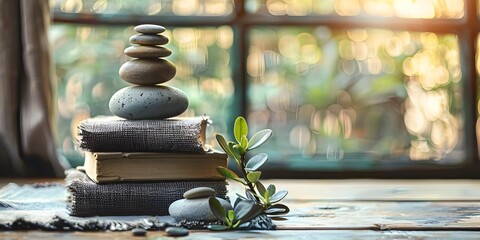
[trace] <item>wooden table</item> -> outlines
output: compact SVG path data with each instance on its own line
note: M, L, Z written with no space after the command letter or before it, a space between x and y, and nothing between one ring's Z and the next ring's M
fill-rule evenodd
M279 230L273 231L234 231L226 232L192 231L190 235L180 239L247 239L251 238L274 239L430 239L446 238L451 239L480 239L480 180L270 180L265 183L274 182L278 190L287 189L290 193L283 202L293 210L282 220L275 220ZM35 231L0 232L0 238L25 239L141 239L144 237L133 237L130 232L57 232ZM163 231L150 231L145 239L175 239L167 237ZM229 185L231 194L243 190L240 186L234 182Z

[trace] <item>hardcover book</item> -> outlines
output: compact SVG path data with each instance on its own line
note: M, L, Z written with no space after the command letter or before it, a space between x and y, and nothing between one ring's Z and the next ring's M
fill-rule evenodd
M215 170L217 166L227 167L227 155L216 151L211 150L203 153L166 153L160 152L156 153L150 152L85 152L85 159L84 168L87 174L94 182L101 183L131 181L150 181L173 180L198 180L202 179L209 180L221 180L225 179Z
M206 127L210 120L206 117L175 118L156 120L129 120L116 117L96 117L84 120L78 125L78 133L79 135L78 144L80 148L93 152L198 152L205 152L210 148L206 144Z

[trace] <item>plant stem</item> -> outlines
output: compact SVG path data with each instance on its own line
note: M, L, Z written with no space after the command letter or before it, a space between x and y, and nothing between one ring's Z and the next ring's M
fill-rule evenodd
M240 156L241 158L240 170L242 171L243 177L247 184L250 190L253 194L255 198L258 203L261 203L259 198L255 195L257 194L255 189L251 182L249 181L247 177L247 173L245 169L245 154L243 154Z

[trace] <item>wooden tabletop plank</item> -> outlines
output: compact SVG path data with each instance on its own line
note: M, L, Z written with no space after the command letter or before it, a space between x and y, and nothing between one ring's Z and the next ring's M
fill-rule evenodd
M299 230L303 229L320 230L389 230L471 230L480 231L480 202L366 202L357 202L353 201L343 202L307 201L284 201L290 207L291 211L283 220L275 221L279 229L290 230Z
M148 232L146 237L135 237L129 232L58 232L36 231L30 231L0 232L0 239L59 239L72 240L89 239L93 240L116 239L137 240L141 239L170 240L178 239L187 240L204 240L209 239L222 240L245 239L277 239L281 240L300 239L322 239L336 240L339 239L415 239L423 240L436 239L459 239L466 240L479 238L478 232L466 231L383 231L361 230L315 230L305 231L280 230L276 231L225 231L221 232L201 231L192 231L190 235L186 237L176 238L166 236L165 231L152 231Z
M328 201L333 200L372 201L480 201L480 180L383 180L361 179L337 180L300 180L275 179L262 181L266 185L274 183L279 191L283 189L290 191L287 198L298 200L324 200ZM243 192L241 185L235 182L231 182L229 188L231 192Z
M210 232L206 231L195 231L188 237L183 239L204 239L208 238L221 239L255 238L274 239L347 239L356 238L379 239L391 238L410 239L429 239L448 238L477 239L480 234L480 180L334 180L273 180L264 181L265 185L273 183L277 186L277 190L288 190L289 194L283 202L291 208L291 212L282 220L274 220L280 230L273 231ZM130 232L57 232L27 231L25 232L6 232L0 233L0 238L25 239L35 238L40 239L140 239L131 236ZM243 191L243 187L235 182L229 182L230 196ZM14 182L24 183L46 182L51 180L26 179ZM149 238L157 236L164 237L164 231L148 232ZM11 182L9 179L0 181L0 185ZM57 178L56 182L63 182Z

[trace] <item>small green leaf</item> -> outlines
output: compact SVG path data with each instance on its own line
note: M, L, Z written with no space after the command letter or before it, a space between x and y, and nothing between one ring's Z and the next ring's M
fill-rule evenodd
M232 223L235 218L235 212L232 210L228 210L227 215L227 219L229 219Z
M244 200L246 201L241 201L236 205L234 209L235 213L235 221L239 220L237 221L245 222L258 215L263 211L263 208L259 205L254 202L255 201Z
M255 183L258 181L261 175L261 172L259 171L251 171L253 172L248 172L247 174L247 178L250 182Z
M267 191L266 190L263 184L259 181L256 183L257 190L258 190L260 195L263 196L265 195L263 194Z
M248 140L246 136L243 136L241 137L240 146L242 146L242 148L246 150L247 149L249 144Z
M241 157L239 156L241 155L238 149L235 148L236 144L233 142L231 141L227 143L227 145L230 151L231 151L233 156L236 161L240 161Z
M266 201L265 200L265 204L269 204L270 202L270 197L271 195L268 189L267 189L264 194L263 197L264 197Z
M248 171L254 171L258 169L264 164L266 163L268 159L268 155L264 153L260 153L252 157L247 163L245 169Z
M235 138L239 144L241 141L241 137L243 136L247 136L248 134L248 126L246 121L243 117L239 116L236 120L234 124L234 134Z
M240 200L242 201L237 201L234 207L235 215L235 221L240 220L253 208L254 202L249 200Z
M267 189L269 192L270 196L274 194L275 194L276 190L276 189L275 185L271 184L267 187Z
M233 224L232 228L234 229L238 227L242 222L240 221L238 221L234 224Z
M219 134L215 134L215 137L220 146L229 156L234 157L234 154L228 146L228 145L223 135Z
M240 156L245 154L245 149L241 146L237 144L233 146L233 150Z
M247 190L246 188L245 193L248 199L255 201L256 201L255 195L248 189Z
M257 204L253 201L240 201L234 209L236 216L236 220L243 222L241 223L246 222L257 216L261 213L263 212L263 208L258 204Z
M279 202L280 201L284 198L285 198L288 193L288 191L284 190L278 192L274 194L273 194L270 200L271 203Z
M286 205L282 204L275 204L271 206L266 210L264 212L269 215L281 215L286 214L290 211L288 207Z
M207 228L208 229L214 231L223 231L229 229L228 226L223 225L219 225L213 224L212 225L208 225Z
M238 193L236 193L236 194L238 198L236 199L244 200L248 199L247 198L243 196Z
M224 208L221 204L216 197L213 196L209 198L209 205L212 212L217 218L219 220L225 222L227 222L226 213Z
M263 129L265 130L261 130L253 135L249 142L249 146L248 150L252 150L260 146L268 140L272 134L272 130L268 129Z
M228 179L230 179L239 182L243 184L245 184L243 180L240 178L239 178L237 174L229 169L221 166L218 166L216 169L219 174L224 177Z

